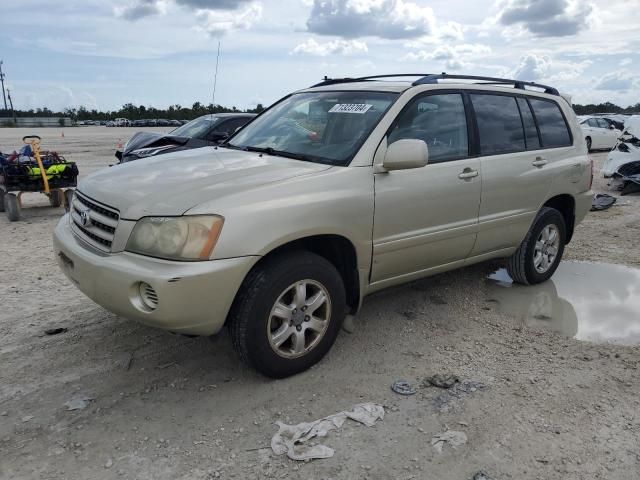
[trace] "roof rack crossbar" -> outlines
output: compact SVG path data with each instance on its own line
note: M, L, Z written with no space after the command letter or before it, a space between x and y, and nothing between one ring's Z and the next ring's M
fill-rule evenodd
M517 89L525 90L526 86L543 89L545 93L559 96L559 92L556 88L533 82L518 80L492 77L476 76L449 74L444 73L438 74L427 75L414 81L412 85L433 84L437 84L439 79L455 79L481 81L488 84L512 85Z
M386 78L409 77L419 77L424 78L429 76L433 74L418 73L414 74L403 73L401 74L371 75L371 76L358 77L352 78L353 77L340 78L332 79L325 76L323 80L320 82L311 86L311 88L336 84L344 83L348 83L370 81L377 79Z

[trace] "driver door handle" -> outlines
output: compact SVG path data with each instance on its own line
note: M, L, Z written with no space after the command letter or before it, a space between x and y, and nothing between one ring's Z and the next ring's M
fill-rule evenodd
M548 163L548 162L545 158L541 157L536 157L536 158L532 163L533 166L538 167L542 167Z
M465 168L458 176L459 179L470 179L478 176L479 174L478 170L473 170L469 168Z

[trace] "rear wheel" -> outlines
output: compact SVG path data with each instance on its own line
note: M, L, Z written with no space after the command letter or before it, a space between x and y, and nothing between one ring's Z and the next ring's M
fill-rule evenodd
M242 360L266 376L277 378L282 378L304 371L319 361L329 350L335 341L346 312L345 288L340 274L332 264L322 257L306 251L300 251L272 257L249 273L235 301L229 316L230 328L233 345Z
M7 215L9 220L13 222L20 220L20 207L19 203L18 198L15 194L11 193L7 193L4 197L4 204Z
M586 141L587 147L588 152L590 152L592 148L592 139L590 137L586 137Z
M62 191L58 190L52 190L49 194L49 201L51 206L56 208L60 207L63 201L63 195Z
M566 240L566 227L564 218L560 212L552 208L542 207L521 245L508 261L507 270L513 280L518 283L529 285L543 282L550 278L557 268L561 260Z

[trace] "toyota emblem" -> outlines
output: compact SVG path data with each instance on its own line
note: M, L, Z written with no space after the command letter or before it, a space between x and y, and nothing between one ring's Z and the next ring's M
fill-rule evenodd
M79 213L79 215L82 226L88 226L90 222L90 218L88 212L90 211L86 210L84 210Z

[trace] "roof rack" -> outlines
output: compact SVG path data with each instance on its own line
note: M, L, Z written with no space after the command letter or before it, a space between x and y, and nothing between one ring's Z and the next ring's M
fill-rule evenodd
M543 89L545 93L559 96L560 94L556 88L545 85L532 82L510 79L491 77L448 74L444 73L438 74L427 75L413 82L412 85L433 84L437 84L439 79L455 79L481 81L485 84L504 85L512 85L517 89L525 90L527 86Z
M374 75L370 76L360 77L355 78L349 77L332 79L325 76L322 82L316 84L311 86L310 88L316 88L314 87L324 86L343 83L351 83L356 82L371 81L377 79L386 78L409 77L421 77L425 78L431 75L431 74L420 73L416 74L408 74L404 73L402 74Z
M343 83L348 83L370 81L383 78L416 77L420 77L412 83L413 86L425 84L437 84L439 80L447 79L472 80L482 82L483 84L504 85L513 85L514 88L525 90L527 86L537 88L543 89L545 93L559 96L560 94L556 88L546 85L526 81L492 77L449 74L444 73L438 74L410 74L406 73L400 74L375 75L355 78L349 77L332 79L325 76L322 82L312 85L310 88L325 86Z

